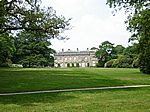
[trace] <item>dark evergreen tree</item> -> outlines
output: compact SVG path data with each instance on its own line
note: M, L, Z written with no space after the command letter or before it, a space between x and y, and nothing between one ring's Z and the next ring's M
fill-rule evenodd
M51 44L48 38L44 34L36 32L25 32L27 31L23 32L16 37L15 36L15 41L16 51L13 60L14 63L19 63L23 65L23 67L39 67L52 66L54 60L52 55L55 51L52 49L50 47Z
M4 33L2 34L0 34L0 65L1 67L5 67L10 66L11 62L11 59L13 54L15 50L13 38L10 36L8 35L10 34Z

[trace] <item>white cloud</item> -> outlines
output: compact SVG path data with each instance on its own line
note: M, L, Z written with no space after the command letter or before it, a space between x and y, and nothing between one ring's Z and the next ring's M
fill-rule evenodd
M126 17L122 11L114 16L111 14L111 10L105 5L105 1L103 0L42 0L44 1L48 1L43 4L49 5L48 4L48 3L56 9L56 11L60 14L64 15L65 17L72 18L71 25L75 27L69 31L66 31L66 36L67 34L70 39L70 40L63 42L65 41L61 41L54 39L52 42L53 46L56 50L60 50L63 48L76 50L76 48L78 48L82 50L93 47L93 46L98 47L99 44L104 41L107 40L113 43L117 44L121 44L125 46L127 46L127 42L130 35L126 30L126 25L125 27L124 21Z

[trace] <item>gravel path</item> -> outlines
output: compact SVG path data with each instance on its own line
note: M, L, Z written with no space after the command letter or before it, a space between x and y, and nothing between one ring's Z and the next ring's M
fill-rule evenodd
M150 85L133 85L129 86L120 86L106 87L100 87L86 88L71 89L54 90L46 90L36 91L24 92L26 91L22 92L18 92L6 93L0 93L0 96L4 96L17 95L33 94L42 93L51 93L66 92L80 91L95 90L103 90L112 89L116 89L131 88L137 88L146 87L150 87Z

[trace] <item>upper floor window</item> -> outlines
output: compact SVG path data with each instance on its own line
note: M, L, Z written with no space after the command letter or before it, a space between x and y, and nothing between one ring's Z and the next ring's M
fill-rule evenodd
M65 62L67 59L67 57L65 57Z
M78 58L74 57L74 61L75 60Z

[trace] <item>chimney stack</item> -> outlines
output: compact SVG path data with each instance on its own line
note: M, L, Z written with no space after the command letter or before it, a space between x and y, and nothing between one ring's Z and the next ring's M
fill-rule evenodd
M78 51L79 51L78 47L77 50Z
M64 52L64 49L62 49L62 52Z

